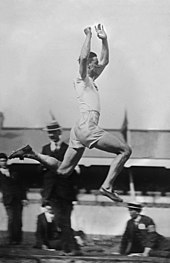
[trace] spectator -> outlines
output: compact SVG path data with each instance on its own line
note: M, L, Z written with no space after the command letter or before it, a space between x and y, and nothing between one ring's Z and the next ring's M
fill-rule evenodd
M50 141L51 142L47 144L42 147L42 153L45 155L51 156L62 161L65 153L68 147L66 143L61 140L62 129L60 125L59 125L57 121L53 121L47 125L44 129L48 134ZM56 194L59 191L55 191L58 184L56 183L58 178L56 175L56 172L46 169L43 165L43 187L42 194L43 200L47 200L56 199L55 197L54 199L54 190Z
M61 232L59 228L56 228L56 226L54 220L54 214L51 206L49 202L45 202L42 204L43 210L43 212L42 213L38 215L37 221L36 238L36 243L34 247L34 248L45 249L61 249L61 243L60 238Z
M62 250L69 253L72 252L77 254L80 249L78 245L74 236L74 233L71 227L71 215L73 208L73 203L76 199L76 193L75 180L76 172L74 171L70 177L65 178L56 175L56 171L49 170L43 167L43 184L42 197L44 201L49 200L52 207L54 214L54 221L57 227L59 226L61 230L61 235L60 235L62 246ZM45 155L51 156L61 161L63 160L66 151L68 147L66 143L62 141L62 129L57 121L53 121L48 124L44 130L47 132L50 140L50 142L42 147L42 153Z
M24 186L23 179L22 175L17 171L15 170L13 165L8 165L8 158L6 154L4 153L0 153L0 185L2 193L3 201L7 214L8 218L8 234L9 244L16 245L21 243L22 241L22 217L23 205L26 205L28 202L26 196L26 187Z
M131 219L127 222L126 228L121 240L120 250L120 254L125 255L130 255L137 254L143 256L154 256L169 255L170 253L170 241L163 236L156 232L156 227L154 222L153 219L145 215L141 214L142 209L142 205L139 203L134 203L136 202L132 203L128 203L128 207Z
M44 129L48 134L49 140L50 138L50 143L47 144L42 147L42 153L46 155L52 156L58 159L58 160L62 161L65 153L68 147L66 143L62 141L62 128L57 121L54 120L48 124L47 125Z

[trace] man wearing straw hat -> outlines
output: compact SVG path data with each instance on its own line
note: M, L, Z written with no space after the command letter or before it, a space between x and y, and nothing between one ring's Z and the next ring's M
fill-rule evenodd
M61 237L60 235L61 240L62 250L69 253L71 252L76 254L81 252L74 236L74 233L71 227L71 215L73 208L73 203L76 199L76 191L74 183L74 177L76 174L74 170L70 177L66 178L61 178L60 176L56 176L56 171L53 171L44 167L43 168L43 188L42 192L43 202L49 201L52 207L54 214L54 221L57 228L61 228ZM42 147L42 154L44 155L51 156L62 162L66 151L68 146L62 139L62 128L56 120L49 122L43 130L47 132L50 142Z
M129 203L128 203L127 207L129 211L131 219L127 222L126 228L122 237L121 241L120 250L120 254L125 255L129 255L134 256L132 255L145 256L170 256L170 242L168 239L156 232L156 227L154 222L153 219L148 216L141 214L142 208L143 208L141 203L135 202L131 202Z
M51 142L43 146L42 150L42 154L43 154L55 157L57 159L60 161L62 161L64 157L64 155L68 147L68 145L64 142L63 142L61 138L62 134L62 128L56 120L54 120L52 121L46 125L46 127L42 130L46 131Z

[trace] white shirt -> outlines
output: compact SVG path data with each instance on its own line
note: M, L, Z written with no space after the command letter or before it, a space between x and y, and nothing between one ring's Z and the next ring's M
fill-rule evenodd
M55 215L48 212L44 212L45 214L45 215L47 222L51 223L53 220L54 216Z
M93 79L88 76L86 76L84 80L83 80L80 75L74 82L74 86L76 91L78 102L79 102L80 112L84 112L87 111L92 110L96 111L100 113L100 100L99 93L98 89L93 80Z
M10 173L8 168L0 168L1 173L8 177L10 177Z
M55 150L59 150L62 142L60 141L57 143L56 143L53 141L51 141L50 146L51 151L54 152Z

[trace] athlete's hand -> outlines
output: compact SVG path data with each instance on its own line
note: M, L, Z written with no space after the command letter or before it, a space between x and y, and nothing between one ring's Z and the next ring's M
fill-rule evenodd
M87 36L88 34L92 35L91 28L92 27L86 27L84 30L84 32Z
M103 27L103 25L99 24L96 26L95 27L95 28L98 38L103 39L107 39L107 35Z

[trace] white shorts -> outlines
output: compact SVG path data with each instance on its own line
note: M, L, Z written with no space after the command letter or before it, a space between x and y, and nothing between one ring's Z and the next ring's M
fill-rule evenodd
M100 113L96 111L87 111L82 113L81 112L81 117L80 119L71 130L70 135L69 147L76 148L88 147L89 149L93 148L95 143L99 140L100 140L103 135L107 133L107 132L100 128L98 125Z

